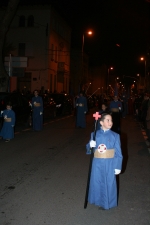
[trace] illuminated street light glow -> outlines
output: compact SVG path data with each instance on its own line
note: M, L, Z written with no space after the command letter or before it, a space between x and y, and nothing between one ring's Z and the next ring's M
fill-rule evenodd
M141 56L140 60L145 62L145 72L144 83L144 87L146 87L147 86L146 81L147 77L146 68L147 61L146 63L146 58L142 57Z
M87 32L88 35L92 35L93 33L91 30Z

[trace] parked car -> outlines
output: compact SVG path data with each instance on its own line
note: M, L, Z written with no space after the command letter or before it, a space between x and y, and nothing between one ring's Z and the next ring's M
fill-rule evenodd
M31 125L31 107L30 107L28 99L26 97L19 93L14 93L0 92L0 111L2 111L7 108L6 107L7 102L9 102L9 100L12 104L12 109L14 110L16 117L16 123L22 123L22 122L26 124L27 125ZM3 120L2 116L0 119L0 123L2 127Z
M49 94L49 97L53 99L54 99L54 100L56 103L56 115L63 115L72 114L73 106L73 101L71 97L67 94L61 93L51 93L53 94Z

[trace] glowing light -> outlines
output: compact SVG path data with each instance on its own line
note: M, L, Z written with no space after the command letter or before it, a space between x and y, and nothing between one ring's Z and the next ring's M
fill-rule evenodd
M91 30L87 32L89 34L87 35L92 35L93 33Z

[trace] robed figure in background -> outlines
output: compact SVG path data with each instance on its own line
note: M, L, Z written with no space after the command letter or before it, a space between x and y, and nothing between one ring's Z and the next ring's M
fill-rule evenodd
M118 96L114 96L114 100L110 102L110 104L109 108L111 113L112 113L113 125L111 130L112 130L117 133L120 134L120 129L121 131L120 125L121 121L120 123L121 118L122 106L122 102L118 100Z
M42 130L43 124L43 102L42 97L38 96L38 91L36 90L35 89L34 94L35 95L32 99L32 107L33 115L32 113L33 121L33 130L38 131Z
M86 126L86 112L88 111L87 106L87 101L86 97L84 97L82 92L81 91L79 97L77 97L76 102L76 126L81 128L85 128Z
M2 110L0 116L4 118L3 126L0 132L0 137L1 137L6 141L4 142L9 142L10 140L14 138L14 129L16 117L15 119L15 113L12 109L12 105L11 102L9 102L6 104L6 108L3 112Z

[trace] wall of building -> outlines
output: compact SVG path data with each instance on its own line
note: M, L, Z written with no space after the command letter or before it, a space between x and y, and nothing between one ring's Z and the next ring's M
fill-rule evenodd
M25 76L22 78L17 79L17 88L22 89L24 81L27 85L24 86L25 90L33 91L35 89L41 90L55 91L59 92L64 91L69 92L70 68L70 42L71 32L69 27L63 19L54 9L49 6L43 6L29 6L18 8L15 16L11 24L9 31L7 35L7 42L12 44L14 46L14 50L10 52L12 56L19 56L19 43L24 43L26 48L24 56L28 58L27 68L24 68ZM59 81L58 76L58 66L59 62L64 62L64 69L62 77L63 77L62 82ZM25 16L25 26L19 28L19 19L21 16ZM34 25L30 27L28 24L28 18L33 14L34 21ZM52 59L52 54L54 54L54 59ZM52 53L52 44L54 48ZM28 84L30 79L30 85Z

